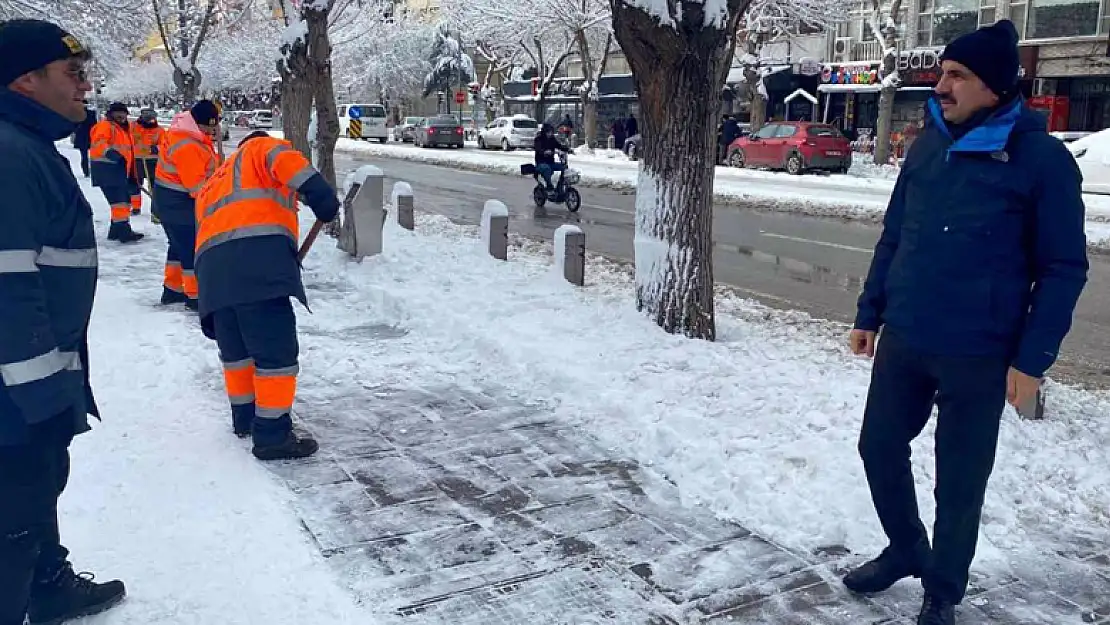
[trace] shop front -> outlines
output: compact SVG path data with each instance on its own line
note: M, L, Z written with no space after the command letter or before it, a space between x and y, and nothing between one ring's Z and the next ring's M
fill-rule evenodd
M601 142L608 136L614 121L627 119L630 114L638 115L639 107L633 78L630 74L604 75L598 80L597 131L596 135ZM584 121L581 93L584 78L557 78L553 82L546 96L540 121L556 125L569 114L575 128L581 129ZM530 116L536 116L536 98L538 80L506 81L503 88L506 115L524 114Z
M1103 37L1100 41L1088 40L1043 43L1035 47L1036 52L1026 52L1026 45L1019 49L1023 52L1023 69L1027 69L1026 55L1032 57L1034 72L1026 72L1027 79L1032 74L1029 104L1049 116L1049 131L1092 132L1110 127L1110 60L1107 56L1106 42Z
M826 65L821 77L821 83L817 88L822 100L820 104L823 121L837 126L845 135L854 140L874 135L878 120L881 85L880 68L878 63L855 63L840 65ZM901 132L910 126L920 125L924 115L924 103L928 100L939 77L939 66L935 62L935 55L929 57L923 66L920 57L913 56L912 52L903 54L900 60L900 73L902 84L895 96L892 119L894 132Z

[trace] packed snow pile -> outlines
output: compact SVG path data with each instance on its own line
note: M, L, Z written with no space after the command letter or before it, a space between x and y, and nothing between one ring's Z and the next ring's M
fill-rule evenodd
M1075 158L1083 177L1083 190L1087 193L1110 194L1110 129L1106 129L1087 136L1066 144L1069 150Z

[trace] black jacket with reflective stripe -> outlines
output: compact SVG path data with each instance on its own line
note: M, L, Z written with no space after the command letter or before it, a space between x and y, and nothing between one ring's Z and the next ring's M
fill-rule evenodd
M0 171L0 185L6 198L0 210L0 411L0 446L26 444L30 426L58 417L74 419L77 433L88 429L86 414L98 415L88 381L87 334L97 280L96 243L91 210L73 174L69 161L55 150L54 142L68 136L76 125L36 103L0 87L0 150L5 156Z

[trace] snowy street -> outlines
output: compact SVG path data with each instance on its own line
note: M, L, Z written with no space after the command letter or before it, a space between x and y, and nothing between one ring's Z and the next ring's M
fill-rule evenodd
M263 466L232 433L216 349L184 308L159 307L165 238L145 215L132 221L148 238L130 247L103 243L110 212L99 192L81 182L93 206L100 240L101 277L91 331L91 379L105 421L74 443L74 478L61 501L62 535L79 567L126 580L131 595L117 610L86 620L91 625L145 624L600 625L752 624L909 625L921 602L921 588L907 580L875 599L852 598L838 582L839 573L875 554L884 544L855 447L871 363L847 355L841 326L722 293L718 305L718 342L704 343L665 334L634 310L628 268L591 254L585 288L575 289L553 273L550 244L510 234L509 263L488 258L473 227L448 221L475 222L481 202L494 196L510 205L512 231L544 237L566 217L559 206L537 219L526 209L531 181L373 158L392 180L409 179L416 193L416 233L387 224L384 253L356 264L323 235L304 263L312 315L298 306L301 355L296 417L322 444L317 457ZM1110 460L1110 395L1050 383L1047 419L1023 422L1008 408L1002 424L997 463L988 492L971 592L959 611L963 622L1023 625L1110 624L1110 493L1104 475ZM630 218L618 193L588 189L581 214L588 247L622 257ZM932 518L933 449L931 425L913 447L919 499L927 524ZM841 225L835 236L874 237L874 228ZM340 159L341 176L366 160ZM736 257L767 253L738 243ZM863 253L835 262L867 265ZM312 215L302 210L302 236Z
M720 284L735 288L744 296L778 308L803 311L818 317L849 323L854 317L857 297L870 263L872 250L881 230L876 224L861 221L818 218L796 213L758 211L718 202L714 213L715 277ZM337 151L336 160L340 179L369 161L383 166L390 181L405 180L415 189L417 206L422 210L440 213L460 223L477 225L484 201L493 197L506 203L513 217L513 231L549 241L555 228L565 223L576 223L588 231L591 251L626 261L632 261L632 232L635 196L633 192L587 186L582 189L583 205L576 216L559 206L548 207L546 216L536 216L531 199L532 180L526 177L455 169L422 163ZM1103 372L1110 359L1110 256L1090 254L1090 282L1078 306L1072 331L1065 342L1063 358L1055 368L1057 375L1101 389L1110 383ZM458 151L420 150L433 155L458 155ZM1110 228L1110 224L1089 223L1089 227ZM397 150L416 150L389 144Z

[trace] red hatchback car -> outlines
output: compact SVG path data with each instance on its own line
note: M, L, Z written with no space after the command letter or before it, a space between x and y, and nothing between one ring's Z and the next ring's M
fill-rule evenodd
M769 122L753 134L736 139L728 148L727 163L735 167L763 167L775 169L783 169L792 174L799 174L808 169L819 169L839 173L846 173L851 163L851 143L833 125L808 122L787 122Z

